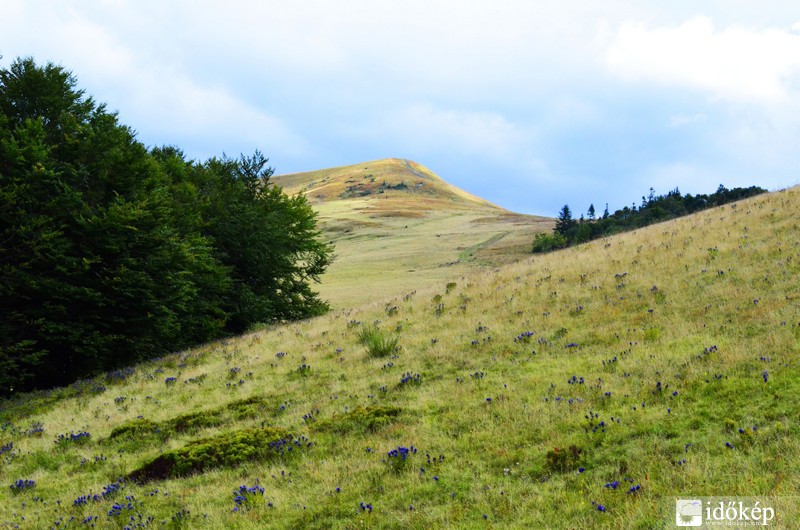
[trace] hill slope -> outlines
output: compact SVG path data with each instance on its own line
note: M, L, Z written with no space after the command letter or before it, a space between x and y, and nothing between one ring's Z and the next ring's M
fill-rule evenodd
M512 213L449 184L426 168L414 162L401 159L386 159L337 168L272 177L289 194L304 193L317 211L325 237L336 245L337 259L323 278L320 293L336 308L350 307L391 294L428 286L475 270L512 262L527 256L535 233L552 229L552 219ZM380 290L364 288L379 283Z
M120 527L122 519L196 528L436 528L446 526L492 528L664 528L675 523L675 497L758 496L779 510L779 527L790 528L800 516L795 496L800 486L800 240L796 214L800 206L800 189L794 188L535 258L391 299L171 355L133 369L2 405L2 474L7 483L32 479L33 487L0 488L0 521L29 528L52 527L55 521L93 517L97 527ZM184 463L187 474L194 461L180 450L204 451L217 447L216 466L201 473L138 484L116 479L138 470L166 472L168 456ZM383 358L371 356L358 339L370 325L399 340L400 349ZM250 441L276 435L278 427L305 438L269 446L271 452ZM255 458L232 468L233 455Z
M321 202L360 197L380 198L389 200L391 205L395 206L413 216L421 210L445 207L457 209L483 208L489 210L504 211L502 208L451 185L425 167L415 162L403 159L392 158L333 168L293 174L274 176L274 182L280 185L290 194L301 192L307 195L312 200ZM408 194L424 201L418 207L408 202ZM372 209L384 213L390 209L383 205L373 205Z

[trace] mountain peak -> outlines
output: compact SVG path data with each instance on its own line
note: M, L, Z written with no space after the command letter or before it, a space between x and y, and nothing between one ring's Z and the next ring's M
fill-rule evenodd
M445 205L449 208L478 208L504 212L502 208L448 183L423 165L410 160L398 158L389 158L356 164L306 172L281 175L273 177L273 182L282 187L289 194L303 193L313 203L353 199L390 201L394 207L403 205L422 209L437 208Z

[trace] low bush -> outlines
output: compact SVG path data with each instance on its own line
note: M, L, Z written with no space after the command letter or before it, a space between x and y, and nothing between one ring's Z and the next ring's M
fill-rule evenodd
M305 437L297 438L282 428L269 427L262 429L246 429L222 434L218 436L191 441L181 448L164 452L129 474L128 478L138 482L145 482L189 475L220 467L234 467L251 460L271 460L312 444Z

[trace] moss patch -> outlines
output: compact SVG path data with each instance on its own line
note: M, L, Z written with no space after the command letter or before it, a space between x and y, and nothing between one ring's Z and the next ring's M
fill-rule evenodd
M359 406L346 414L317 422L314 426L314 430L343 433L350 432L372 432L396 421L402 411L401 407L381 406L373 406L363 407Z
M260 428L235 431L214 437L195 440L180 448L163 453L129 474L127 478L140 482L146 482L189 475L220 467L233 467L247 461L274 459L308 446L310 442L304 438L296 438L287 431L280 428Z
M159 424L143 418L138 418L125 423L113 429L108 439L123 438L132 438L149 435L159 431Z
M190 432L194 432L208 428L223 425L235 421L259 416L268 407L267 402L263 397L255 396L241 400L238 400L218 408L181 415L161 422L155 422L142 418L138 418L127 422L117 427L111 433L108 439L123 438L139 438L155 434L159 434L163 437Z

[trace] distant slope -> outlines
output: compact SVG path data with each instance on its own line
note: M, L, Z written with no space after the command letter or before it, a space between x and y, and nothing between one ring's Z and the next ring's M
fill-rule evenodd
M317 202L326 202L356 198L377 198L388 200L402 209L416 211L437 206L445 206L449 208L481 208L504 211L502 208L451 185L423 166L415 162L403 159L392 158L352 165L273 177L273 182L281 186L290 194L303 193L311 200ZM414 198L414 202L409 202L410 197Z
M325 236L336 245L337 259L323 278L320 293L336 308L348 307L391 294L425 287L451 277L468 273L480 267L491 267L521 259L529 254L532 240L536 233L551 230L553 221L548 218L513 213L453 186L420 164L402 159L393 158L316 171L276 176L271 180L290 194L304 193L318 213ZM365 284L379 287L364 289Z

